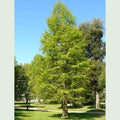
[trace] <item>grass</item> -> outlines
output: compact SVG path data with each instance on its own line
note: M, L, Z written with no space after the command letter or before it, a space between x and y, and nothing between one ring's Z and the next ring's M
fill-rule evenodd
M15 109L15 120L61 120L61 115L60 113L52 112L45 112L30 110L29 111L21 109ZM100 114L84 113L69 113L69 118L66 120L105 120L105 116L104 114Z
M63 110L61 108L61 104L45 104L35 103L31 103L30 106L31 107L39 108L43 110ZM75 108L71 107L73 106L68 106L68 110L71 111L91 111L98 112L98 111L103 112L106 110L103 109L96 109L92 106L82 106ZM21 106L25 107L27 105L23 102L21 103L15 103L15 106Z

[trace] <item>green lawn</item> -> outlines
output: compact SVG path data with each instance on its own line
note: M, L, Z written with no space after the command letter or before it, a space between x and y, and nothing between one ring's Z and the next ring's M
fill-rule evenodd
M20 109L15 109L15 120L61 120L61 114L56 112L46 112L36 111L30 110L28 111ZM69 118L66 120L105 120L105 116L104 114L100 114L86 113L69 113Z
M61 108L61 104L43 104L37 103L33 103L29 105L31 106L29 107L35 107L39 108L43 110L63 110ZM100 109L96 110L94 107L90 106L83 106L76 108L71 107L73 106L69 106L68 109L70 111L106 111L104 109ZM15 106L26 106L26 104L24 103L15 103Z

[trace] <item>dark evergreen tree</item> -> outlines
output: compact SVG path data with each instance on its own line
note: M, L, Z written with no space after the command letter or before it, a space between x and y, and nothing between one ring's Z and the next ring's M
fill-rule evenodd
M79 30L83 32L83 35L85 39L86 43L86 49L87 51L86 56L87 58L91 58L91 64L93 67L92 66L89 72L90 84L89 86L92 91L90 92L93 94L95 94L96 98L96 108L99 108L99 95L100 89L98 84L99 80L99 76L100 76L102 70L102 66L105 55L105 42L102 41L102 38L104 33L104 29L102 20L99 19L99 18L95 18L91 21L86 21L85 23L81 23L79 27ZM94 96L92 100L94 101Z
M15 66L14 70L15 74L15 78L14 76L15 80L14 84L15 86L14 85L15 90L14 88L15 92L14 90L15 96L15 100L18 101L23 100L24 97L26 99L27 109L28 109L29 94L28 85L28 81L29 79L27 75L26 76L27 65L19 65L15 59Z

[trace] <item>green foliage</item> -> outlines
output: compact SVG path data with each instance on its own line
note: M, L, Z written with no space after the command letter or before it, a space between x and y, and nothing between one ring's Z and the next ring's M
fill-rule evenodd
M15 100L22 100L23 98L24 96L25 98L25 94L27 89L28 84L27 86L28 81L28 77L26 76L26 72L23 65L17 65L19 64L15 65L15 72L14 70L15 74L15 83L14 81L15 85Z
M100 80L100 76L102 72L104 65L104 63L98 60L97 61L93 60L92 61L91 65L92 63L93 65L89 73L89 77L91 81L91 85L93 89L94 90L96 90L100 91L101 89L100 84L99 86L100 83L99 78Z
M42 62L44 61L42 56L38 55L37 54L34 58L34 59L31 63L29 67L27 73L27 77L28 75L30 79L28 83L30 90L30 96L31 98L38 97L39 97L39 90L41 82L40 81L41 75L43 70L42 69L42 64L43 66Z
M14 89L15 87L14 91L15 95L15 100L20 101L18 100L23 100L24 97L27 101L29 98L29 88L28 84L29 78L27 75L27 71L29 66L29 64L23 64L25 65L19 64L18 63L16 59L16 56L14 59L14 75L15 73L14 79L15 77L14 82Z
M85 99L82 97L84 90L87 86L84 84L88 82L88 78L86 73L89 69L90 68L89 64L89 60L85 57L86 52L85 49L85 40L82 36L82 32L80 32L76 26L76 23L75 18L72 14L70 10L68 10L66 6L62 3L60 1L58 2L57 2L53 9L52 16L47 19L48 29L48 31L45 31L41 40L42 46L41 50L43 51L44 55L45 56L37 55L36 55L31 63L31 64L28 71L28 75L30 79L29 84L30 87L31 85L31 96L36 97L39 99L43 99L48 102L52 101L56 101L60 102L64 100L64 95L66 95L68 100L74 102L80 102L78 101Z
M104 65L100 76L99 79L99 83L98 81L99 88L104 89L105 89L105 82L106 84L105 80L106 76L105 78L106 74L105 73L105 65Z
M69 10L68 9L63 3L60 2L62 1L58 1L55 5L52 12L52 16L50 18L49 16L47 22L49 29L49 31L53 33L54 35L57 29L58 30L60 31L60 26L63 25L68 25L75 26L76 25L75 22L76 24L75 17L76 16L73 16L71 11Z
M84 84L87 79L86 71L89 69L88 63L89 63L85 57L85 42L82 36L82 34L77 28L75 22L75 18L65 5L60 2L58 2L54 7L52 16L48 18L47 22L49 27L48 31L45 31L45 32L42 39L41 40L42 46L42 50L48 58L48 60L50 63L48 66L47 70L45 70L44 75L48 74L47 75L48 78L44 79L44 81L46 81L53 86L52 87L52 88L55 92L51 98L52 99L57 98L62 100L64 99L64 95L67 95L67 98L70 99L74 97L75 101L80 101L81 97L80 96L80 92L84 90ZM73 96L72 97L73 90L75 95ZM44 83L45 86L45 82Z
M98 85L101 90L100 93L100 101L105 103L105 95L106 91L105 93L106 86L105 88L106 84L105 77L106 79L105 75L106 77L105 70L105 66L104 64L100 77L99 78Z
M103 21L99 18L95 18L91 21L86 21L85 23L81 23L79 27L79 30L82 31L85 38L87 44L86 47L87 53L87 57L92 58L96 60L103 60L105 55L105 42L102 41L102 39L104 32Z
M101 88L101 84L103 84L99 81L101 81L99 78L101 74L103 67L104 62L102 62L105 56L105 42L102 41L102 39L104 32L103 21L98 18L95 18L91 21L86 21L85 23L81 23L79 27L79 30L82 32L86 42L86 57L91 59L91 66L92 66L89 72L89 73L88 77L89 75L90 84L88 85L88 89L87 89L89 93L86 97L87 98L89 98L91 102L96 100L94 96L97 90L97 92L100 92L104 90L102 89Z

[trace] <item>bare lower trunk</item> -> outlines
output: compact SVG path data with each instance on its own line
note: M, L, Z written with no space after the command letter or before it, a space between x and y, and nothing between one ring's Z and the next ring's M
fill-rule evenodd
M63 108L62 114L62 118L67 118L68 116L68 112L67 103L67 99L65 95L64 98L62 105L62 110Z
M28 99L26 99L26 109L29 110L30 102L30 100Z
M28 98L26 101L27 107L26 105L27 109L26 107L27 111L29 108Z
M96 93L96 109L99 109L100 107L99 98L99 94L97 90Z

